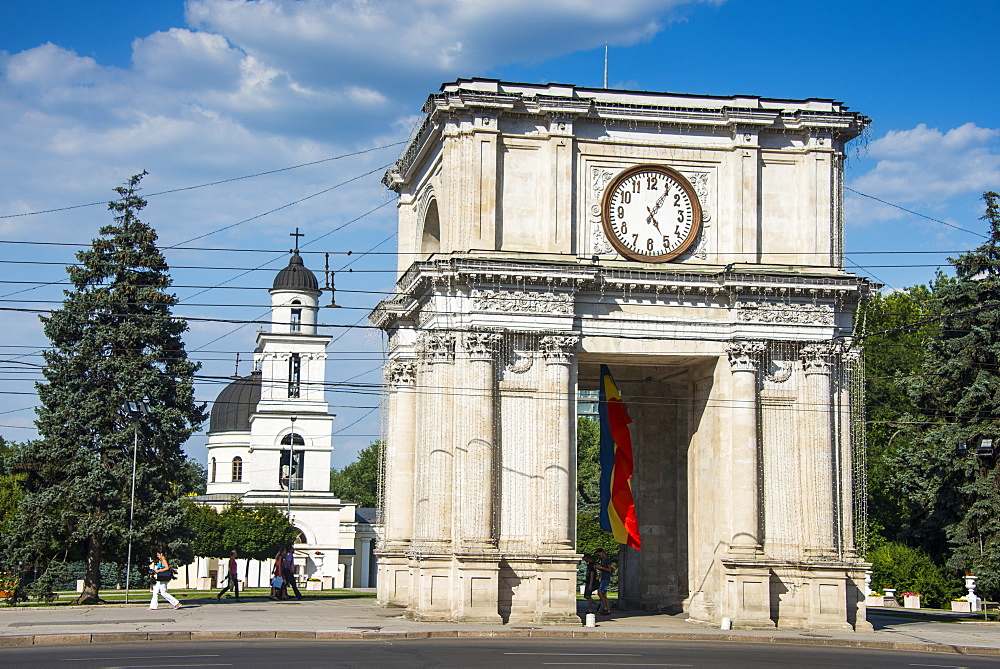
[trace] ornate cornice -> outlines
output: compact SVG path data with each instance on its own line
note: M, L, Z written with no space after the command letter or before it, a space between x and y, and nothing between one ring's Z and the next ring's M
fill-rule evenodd
M833 325L835 321L835 310L833 304L824 303L806 304L779 303L764 301L737 301L736 305L738 321L748 323L772 323Z
M563 292L559 293L550 292L517 290L513 291L493 290L472 290L472 296L475 309L479 311L509 313L536 313L541 314L548 313L564 315L572 315L574 311L573 294Z

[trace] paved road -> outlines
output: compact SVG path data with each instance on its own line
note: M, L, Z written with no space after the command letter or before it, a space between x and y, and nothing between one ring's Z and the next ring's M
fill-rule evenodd
M0 648L0 664L21 668L61 666L65 669L104 667L390 667L513 667L518 669L572 667L682 667L767 668L776 667L849 667L853 669L899 667L997 667L997 657L776 644L599 640L489 639L428 639L388 641L250 641L72 645Z

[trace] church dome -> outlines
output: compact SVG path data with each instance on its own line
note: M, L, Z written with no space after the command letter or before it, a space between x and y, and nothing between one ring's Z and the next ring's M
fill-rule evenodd
M255 371L251 374L232 381L218 396L213 404L210 417L209 433L237 431L250 432L250 417L255 412L261 397L261 371Z
M313 272L306 268L300 255L296 251L292 256L287 267L281 270L275 278L272 289L274 290L319 291L317 279Z

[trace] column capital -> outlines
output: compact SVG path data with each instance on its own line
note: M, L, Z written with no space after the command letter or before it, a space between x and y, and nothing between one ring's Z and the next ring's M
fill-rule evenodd
M734 340L729 343L726 349L731 367L731 372L756 372L759 366L760 362L759 358L766 350L765 342L753 340Z
M842 347L838 342L822 342L824 343L810 344L803 347L800 351L800 356L805 374L809 375L816 374L829 374L831 370L831 358L841 353Z
M418 353L420 357L431 363L447 363L454 362L455 352L455 336L449 333L429 332L425 332L420 335L418 346Z
M416 366L414 361L408 360L392 360L387 366L387 371L388 383L391 388L403 386L413 386L415 383L415 376Z
M539 343L539 348L547 364L568 364L571 360L576 351L580 338L575 335L550 335L542 337Z
M465 334L463 338L463 344L471 359L477 361L493 361L502 339L502 335L494 332L471 332Z

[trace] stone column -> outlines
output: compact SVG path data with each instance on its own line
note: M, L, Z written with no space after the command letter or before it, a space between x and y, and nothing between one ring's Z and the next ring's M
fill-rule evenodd
M463 529L460 548L462 552L496 549L496 539L494 532L494 483L496 380L496 354L502 335L490 332L475 332L464 335L464 345L469 358L469 375L461 381L467 392L461 407L456 403L456 413L461 413L464 428L459 448L465 449L460 483L462 496L461 508L457 510L461 517Z
M413 516L414 492L414 460L416 443L414 429L416 397L415 388L415 363L410 360L393 360L387 367L389 421L385 459L384 503L385 507L385 542L379 553L378 603L383 606L407 606L409 594L409 577L406 553L410 547L414 531Z
M811 522L808 535L812 543L806 547L807 553L818 555L831 555L836 553L836 505L833 482L835 468L833 436L831 426L832 413L831 390L831 357L837 353L836 344L816 344L803 347L800 353L806 381L806 403L812 417L808 422L811 428L805 441L808 449L806 460L810 477L802 484L812 488L812 494L805 497L810 508L806 516Z
M549 516L544 542L550 550L560 551L573 550L575 523L575 438L575 350L579 341L577 336L546 336L541 339L540 347L546 366L547 382L544 389L546 403L550 405L543 430L543 436L552 435L552 442L546 445L547 456L543 469L545 497L543 506L548 507Z
M545 419L540 427L542 453L543 497L537 516L543 523L542 545L537 563L538 584L537 599L532 620L537 623L556 624L580 623L576 611L576 569L578 558L574 548L575 525L576 447L576 351L579 341L577 336L554 335L543 337L538 344L545 363L544 380L540 387Z
M757 375L760 356L766 349L762 341L734 341L727 348L733 378L731 404L731 447L730 516L731 526L730 553L745 555L759 554L761 550L761 539L759 535L760 519L759 515L760 501L758 455L757 392Z

